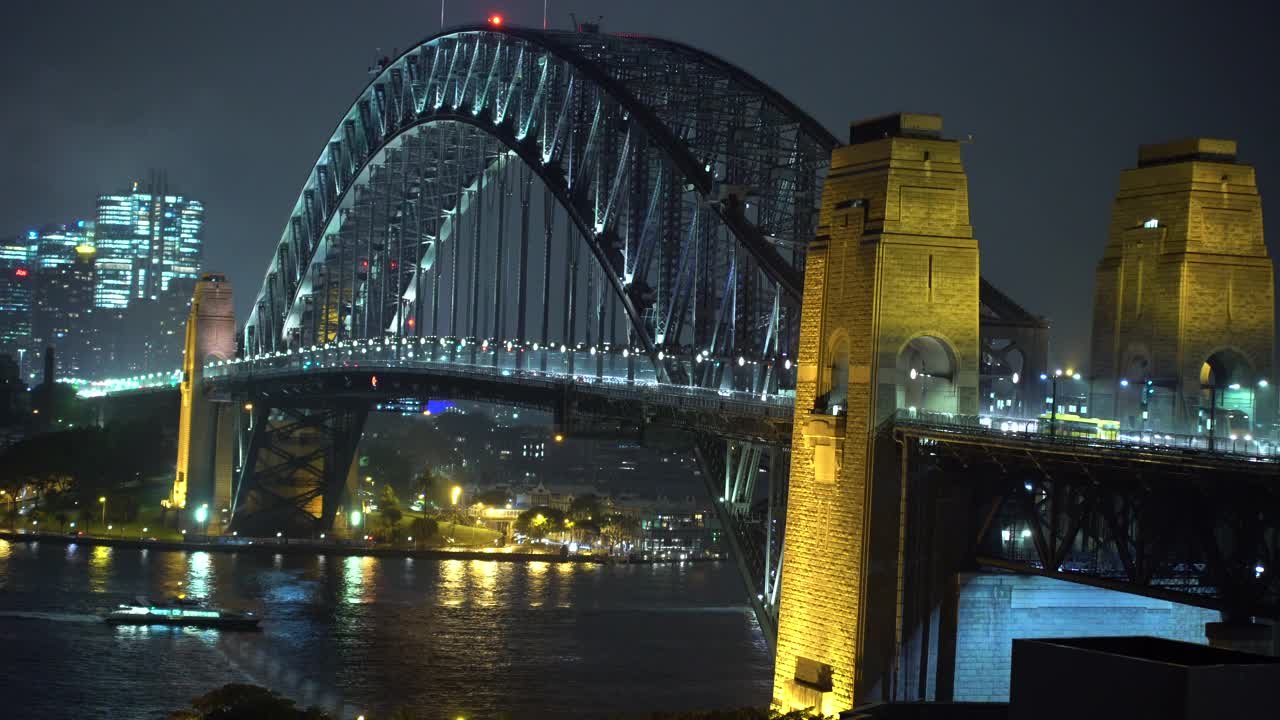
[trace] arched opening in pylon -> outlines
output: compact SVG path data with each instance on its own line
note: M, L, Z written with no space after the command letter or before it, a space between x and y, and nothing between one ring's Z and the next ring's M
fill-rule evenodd
M1242 436L1252 431L1256 377L1252 364L1241 352L1231 348L1222 348L1209 355L1202 364L1199 375L1200 384L1198 421L1200 431L1211 432L1217 437L1228 438L1233 435Z
M946 341L934 336L923 335L908 341L898 354L896 369L896 396L898 409L916 413L956 413L957 406L955 353Z

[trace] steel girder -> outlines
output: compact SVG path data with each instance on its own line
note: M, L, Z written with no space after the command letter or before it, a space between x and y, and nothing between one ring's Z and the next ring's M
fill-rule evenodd
M887 428L905 443L904 472L950 486L965 486L973 498L970 558L977 565L1045 575L1060 579L1221 610L1235 620L1253 616L1280 617L1280 579L1274 569L1280 558L1280 484L1275 481L1274 468L1245 460L1146 457L1136 453L1117 453L1026 442L1012 443L907 425Z
M503 253L485 245L484 219L508 194L507 185L524 185L536 175L561 207L595 262L580 268L576 252L568 254L572 277L584 271L589 292L566 296L560 342L602 336L620 311L629 327L628 343L648 352L664 376L703 383L742 373L720 358L777 356L793 345L805 244L815 229L818 200L834 137L776 93L736 68L692 48L650 38L476 27L434 36L388 64L340 121L296 202L245 330L245 352L253 354L337 339L426 334L509 339L511 330L524 325L528 279L528 192L522 188L521 248L504 256L521 258L509 280L479 294L479 258L504 266ZM515 183L506 167L514 158L528 168ZM463 285L484 311L457 297ZM697 352L718 361L692 368ZM738 379L739 384L768 386L768 379ZM473 281L458 276L460 261L469 268ZM502 303L517 304L513 322Z
M776 641L789 468L789 449L782 446L728 440L714 433L698 433L696 437L695 451L706 487L711 496L723 537L747 585L748 597L764 635L771 648ZM766 475L763 488L756 487L762 472Z
M237 531L262 536L277 532L308 536L331 530L338 507L345 504L348 477L368 411L360 404L335 405L332 401L323 407L293 407L277 401L255 403L246 425L241 428L240 455L233 490L231 527Z

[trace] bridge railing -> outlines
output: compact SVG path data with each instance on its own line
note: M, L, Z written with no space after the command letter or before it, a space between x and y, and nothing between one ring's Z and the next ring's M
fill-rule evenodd
M212 380L257 377L275 377L313 373L424 370L437 374L471 377L500 377L527 384L560 384L569 381L587 391L618 399L651 401L656 403L790 419L794 401L792 392L755 393L727 388L711 388L660 382L648 360L630 353L602 352L540 347L531 349L508 344L477 344L466 341L430 342L423 338L403 338L385 341L348 341L210 363L204 369L204 376Z
M1227 458L1232 457L1280 464L1280 447L1274 440L1244 436L1211 438L1207 435L1179 434L1151 431L1119 431L1114 439L1094 436L1072 429L1060 420L1056 426L1049 420L959 414L900 409L894 413L895 425L925 427L938 431L1025 439L1083 448L1129 450L1185 454L1190 452Z

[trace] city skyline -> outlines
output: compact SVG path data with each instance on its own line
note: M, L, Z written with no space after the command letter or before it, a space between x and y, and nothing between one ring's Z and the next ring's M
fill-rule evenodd
M1136 165L1136 146L1191 136L1225 137L1240 141L1240 158L1258 169L1265 212L1269 177L1280 176L1280 154L1265 128L1268 96L1249 102L1212 80L1227 66L1198 58L1228 57L1242 87L1248 86L1265 43L1244 36L1267 25L1244 9L1228 9L1238 30L1231 40L1201 37L1189 4L1161 5L1160 12L1118 7L1103 25L1082 10L937 8L938 20L918 29L899 9L874 3L832 7L827 3L747 4L731 15L696 6L656 13L608 1L590 6L604 16L604 31L646 33L692 42L762 77L844 139L848 120L899 110L941 111L958 137L974 136L964 152L973 176L973 221L986 277L1034 312L1052 319L1054 356L1077 367L1086 363L1093 272L1107 241L1108 216L1119 173ZM311 162L343 110L369 78L364 71L374 57L433 34L439 28L439 7L374 4L359 14L338 3L286 20L283 9L244 7L231 14L182 7L181 16L227 32L205 32L183 53L164 39L119 60L126 71L138 70L139 84L120 99L97 97L96 112L103 124L30 124L59 105L39 92L40 80L74 81L82 60L72 56L52 58L37 74L14 79L20 98L31 92L36 113L4 121L44 137L64 126L95 147L83 154L84 171L70 183L52 183L33 154L18 156L11 171L43 178L41 191L0 198L0 228L19 230L31 210L57 217L90 216L89 197L72 186L96 183L149 167L168 167L186 191L217 208L205 267L226 272L238 289L238 317L243 318L302 183L297 169ZM490 10L505 12L508 24L541 26L542 3L514 2L479 5L447 4L446 24L481 22ZM96 21L93 8L56 22L38 8L24 15L31 39L53 31L79 38ZM40 53L24 53L22 39L2 52L15 53L6 72L22 73ZM325 18L344 17L342 42L326 42L325 54L305 50L334 33ZM126 45L134 33L155 36L149 15L119 30ZM568 12L587 8L552 2L551 24L564 28ZM274 67L297 82L261 83ZM901 54L895 47L931 47L930 57ZM839 38L861 27L878 28L847 44ZM770 30L787 24L805 29L793 37ZM1170 52L1180 42L1200 49L1194 54ZM936 66L931 59L945 56L954 62ZM395 25L378 22L395 12ZM877 69L849 74L848 67Z
M204 208L199 200L176 193L165 173L153 173L145 185L139 180L129 181L127 191L98 193L94 219L78 219L63 223L41 223L2 242L0 254L0 351L17 357L24 377L36 379L45 348L55 349L55 366L60 377L84 379L171 369L181 364L186 315L202 267Z

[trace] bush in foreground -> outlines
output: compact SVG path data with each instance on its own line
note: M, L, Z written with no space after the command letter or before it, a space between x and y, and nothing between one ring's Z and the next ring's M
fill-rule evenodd
M317 708L299 709L293 701L257 685L231 683L191 700L192 709L172 712L168 720L335 720L332 716ZM824 720L822 716L803 710L784 713L762 708L739 708L737 709L682 712L676 713L631 714L615 716L620 720ZM428 716L407 708L400 708L387 715L368 715L369 720L417 720Z
M255 685L231 683L191 700L192 709L177 711L169 715L169 720L332 720L331 716L316 708L298 709L294 701L276 694L265 688Z

